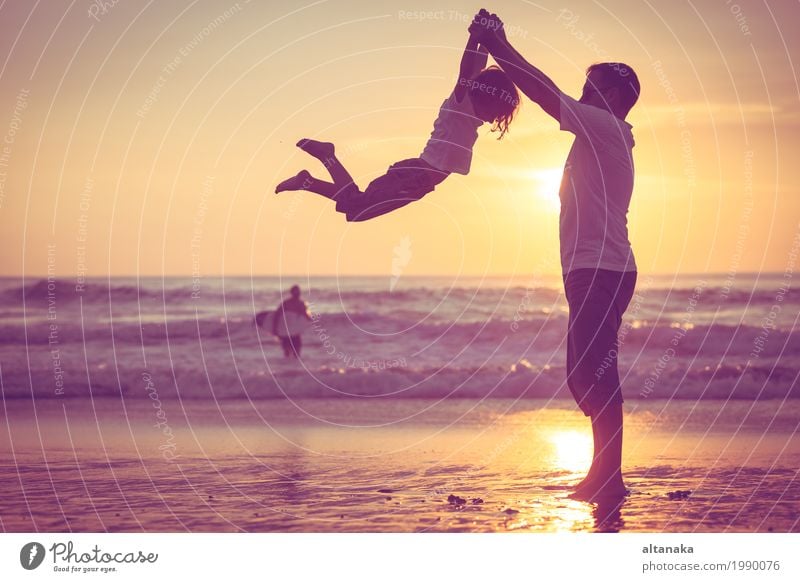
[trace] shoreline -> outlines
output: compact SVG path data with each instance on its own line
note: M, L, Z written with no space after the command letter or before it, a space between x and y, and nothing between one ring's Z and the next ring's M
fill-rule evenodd
M499 532L504 531L799 531L800 497L797 405L660 402L636 409L626 408L624 475L632 494L617 508L568 500L569 488L584 475L592 455L588 420L576 410L553 403L506 400L408 401L347 403L337 400L231 402L165 401L171 440L155 426L158 419L147 401L98 400L38 401L35 412L28 401L4 402L0 486L6 491L0 504L4 531L395 531ZM170 456L163 455L165 442L172 446Z

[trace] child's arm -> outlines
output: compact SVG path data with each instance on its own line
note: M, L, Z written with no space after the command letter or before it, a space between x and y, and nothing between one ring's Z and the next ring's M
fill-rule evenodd
M481 46L485 46L518 88L527 96L541 106L543 110L556 120L560 121L560 99L561 91L548 76L525 60L519 52L508 42L500 20L493 14L489 14L482 10L479 14L482 18L477 19L469 27L471 37L476 35L480 38Z
M472 79L486 66L488 55L488 51L483 45L479 45L476 34L470 34L461 60L458 80L456 85L455 92L456 99L460 102L464 97L468 88L468 82Z

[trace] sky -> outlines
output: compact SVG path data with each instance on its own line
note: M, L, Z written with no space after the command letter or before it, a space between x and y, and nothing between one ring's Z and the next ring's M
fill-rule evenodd
M307 192L273 195L275 184L304 168L323 178L326 170L293 145L303 136L331 141L361 187L396 161L420 155L440 105L452 90L471 17L482 5L466 2L300 1L9 1L0 4L0 243L3 249L0 276L216 276L389 274L395 257L402 255L406 275L527 275L559 273L557 182L573 137L527 99L502 142L484 126L476 145L470 175L453 175L421 201L368 223L347 223L328 200ZM668 274L784 271L791 262L792 241L800 231L800 93L797 69L800 39L793 31L800 9L795 1L503 1L485 5L504 20L510 43L568 94L579 96L588 64L622 60L637 70L643 93L627 120L634 126L636 181L628 219L631 240L641 273Z

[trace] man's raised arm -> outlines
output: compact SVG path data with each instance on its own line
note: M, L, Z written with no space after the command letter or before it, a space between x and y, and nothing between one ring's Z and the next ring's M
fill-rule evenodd
M560 91L551 79L541 71L526 61L509 43L503 29L503 24L497 15L489 13L482 9L476 16L468 31L479 39L480 45L487 48L489 52L519 89L533 101L539 104L545 112L560 122Z

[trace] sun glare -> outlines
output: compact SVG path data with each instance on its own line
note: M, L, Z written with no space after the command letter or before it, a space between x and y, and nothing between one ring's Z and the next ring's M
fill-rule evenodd
M554 212L558 212L560 208L559 190L564 169L560 167L532 170L530 174L536 183L535 192L540 201L545 209Z
M551 435L550 440L553 446L555 458L555 463L558 467L569 471L578 472L587 471L591 463L593 450L593 445L591 435L583 432L573 431L560 431Z

